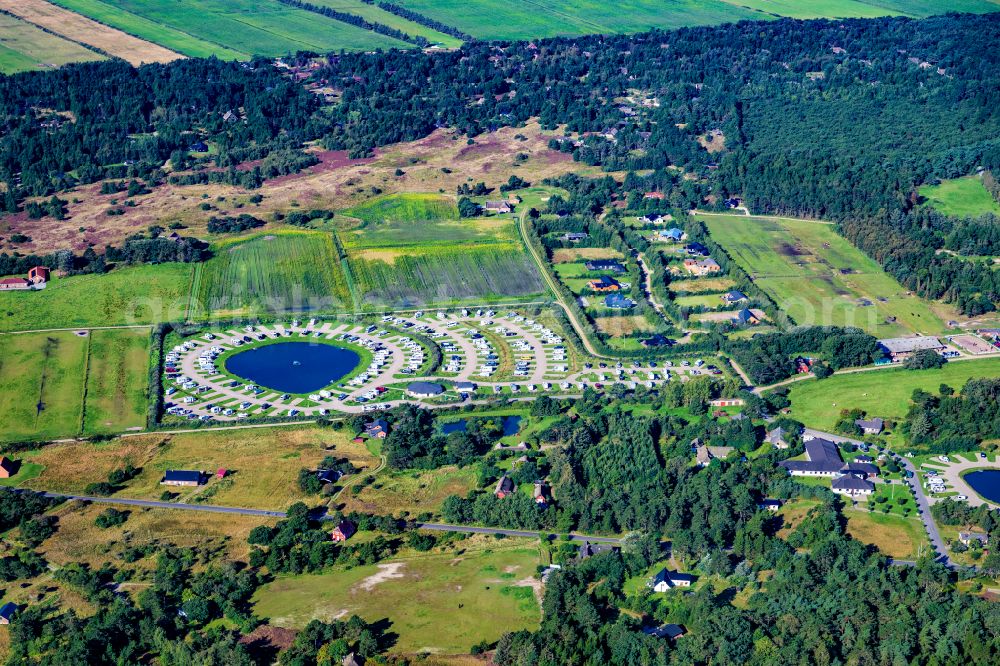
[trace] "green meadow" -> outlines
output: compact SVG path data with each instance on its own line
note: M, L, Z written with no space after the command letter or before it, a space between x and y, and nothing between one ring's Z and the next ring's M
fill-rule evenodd
M1000 205L975 175L966 177L941 181L939 185L925 185L920 187L918 191L919 196L926 199L926 204L935 208L945 214L958 217L975 217L987 213L992 213L1000 217Z
M445 47L452 48L460 46L461 40L428 27L396 15L373 4L369 4L360 0L311 0L312 4L331 8L341 12L347 12L361 17L370 22L384 25L404 32L414 37L423 37L433 44L438 44Z
M168 263L156 265L124 266L103 274L94 274L53 278L42 291L0 292L0 332L57 328L148 324L183 318L193 266L189 264Z
M9 14L0 14L0 73L7 74L59 66L74 62L104 60L105 57L76 43L44 31L29 23Z
M790 416L815 429L829 430L835 426L841 410L859 408L871 415L891 419L903 419L909 408L910 398L915 388L935 393L941 384L947 384L958 390L971 378L992 377L1000 376L1000 357L965 361L951 361L940 369L916 370L894 368L835 375L824 380L809 379L791 384L788 396L792 403ZM893 437L898 443L902 443L901 438Z
M800 325L846 325L857 326L880 338L912 333L935 333L944 331L944 323L932 309L929 302L907 293L903 287L874 261L837 234L833 225L819 222L786 218L769 218L734 215L701 216L712 236L753 280L755 284L768 293L778 307Z
M399 653L461 654L482 641L495 642L504 632L538 628L540 609L531 582L540 561L539 552L524 540L508 540L491 548L468 548L463 551L401 558L379 564L332 570L326 573L281 577L259 589L254 598L256 615L268 618L272 625L300 629L313 619L331 620L356 614L370 622L388 620L390 631L398 636L392 651Z
M99 0L56 0L58 4L148 40L189 55L205 56L213 53L222 58L247 58L251 54L278 56L303 50L318 52L368 50L379 48L411 48L410 44L302 9L290 7L275 0L184 0L180 3L175 0L116 0L113 5Z
M148 329L92 330L87 368L87 385L84 420L84 430L87 434L120 432L129 429L144 427L146 422L150 335Z

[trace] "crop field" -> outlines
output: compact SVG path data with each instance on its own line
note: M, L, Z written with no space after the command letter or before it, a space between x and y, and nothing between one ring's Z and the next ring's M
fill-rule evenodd
M944 330L944 324L927 301L906 293L904 289L876 263L836 233L832 225L802 220L724 215L702 217L713 237L751 277L757 285L769 294L779 307L798 324L845 325L857 326L880 338L909 333L936 333Z
M899 14L903 12L882 5L876 1L858 0L725 0L750 9L779 16L799 19L830 18L845 18L849 17L870 18ZM944 12L944 3L939 3Z
M460 46L462 42L458 39L391 13L375 5L365 3L360 0L312 0L312 4L324 7L329 7L338 11L350 13L361 17L370 22L385 25L402 31L414 37L424 37L433 44L437 44L450 48Z
M387 619L398 638L393 648L394 653L466 654L473 645L482 641L496 641L504 632L537 628L541 612L531 583L540 559L538 551L523 540L508 539L503 543L481 540L478 547L463 542L461 556L453 552L429 554L321 574L281 577L259 589L255 596L255 615L269 619L272 625L301 629L313 618L329 621L334 618L356 614L370 622Z
M202 43L199 49L209 45L225 49L223 57L244 57L248 54L277 56L302 50L324 52L340 50L373 50L377 48L411 48L410 44L302 9L293 8L271 0L117 0L113 5L117 12L111 15L106 14L109 4L97 0L57 0L61 4L88 16L100 14L118 28L118 20L127 21L140 37L168 45L179 33ZM145 19L141 24L134 17Z
M801 421L810 427L828 430L834 426L842 409L861 408L870 414L888 418L901 419L906 415L913 390L919 389L935 393L941 383L947 384L958 390L971 378L1000 376L1000 358L951 361L941 369L907 370L900 368L875 370L834 376L822 381L808 380L790 385L789 397L791 401L791 417Z
M559 248L552 251L552 260L553 264L566 263L570 263L594 259L609 259L622 258L622 254L616 250L609 248Z
M1000 217L1000 205L975 175L956 179L944 180L937 185L925 185L920 187L918 191L919 196L926 199L926 204L935 208L944 214L959 217L975 217L987 213L992 213Z
M649 332L653 331L657 328L644 317L637 315L632 316L623 316L599 317L594 320L596 326L600 331L616 337L625 337L636 333Z
M296 501L309 499L298 487L297 479L300 468L313 468L327 455L350 460L357 469L372 470L379 462L363 445L353 443L344 432L314 427L279 427L237 431L197 432L171 435L147 435L115 439L109 442L76 444L71 456L66 445L47 447L31 458L31 462L45 467L40 476L24 485L64 492L81 492L88 483L106 479L108 473L129 463L142 469L141 473L119 492L118 496L157 500L164 489L158 484L166 469L203 469L211 472L224 467L230 474L225 480L213 479L207 486L197 489L181 489L184 496L178 499L188 502L206 501L219 504L262 509L283 509Z
M88 338L68 331L50 333L8 335L0 336L0 441L15 441L27 439L54 438L75 435L80 431L84 390Z
M112 56L124 59L134 65L153 62L168 62L183 56L178 53L155 43L101 23L43 0L0 0L0 8L42 28L73 41L99 49Z
M144 329L108 329L91 331L90 347L87 368L87 387L84 408L84 432L89 434L115 432L144 426L147 412L147 394L150 330Z
M215 57L228 60L233 59L247 58L251 55L200 39L191 34L167 26L138 14L127 11L117 3L111 3L100 0L49 0L54 4L118 29L131 35L135 35L189 57Z
M0 73L9 74L26 71L56 67L73 62L104 60L105 57L76 43L45 32L33 25L8 14L0 14Z
M695 294L705 292L720 292L734 288L736 284L731 278L701 278L699 279L691 279L671 281L669 287L675 293L686 293Z
M534 262L519 243L500 243L459 245L449 243L408 248L350 251L350 269L362 304L366 309L387 306L416 306L472 300L499 302L508 299L521 299L542 294L544 285Z
M260 234L221 242L212 247L215 255L203 264L198 265L191 293L191 313L201 315L234 315L273 312L341 310L349 306L351 300L346 279L341 269L332 235L320 232L283 230L279 233Z
M146 324L183 318L192 269L192 265L179 263L116 268L108 273L53 278L42 291L0 292L0 332L54 328Z

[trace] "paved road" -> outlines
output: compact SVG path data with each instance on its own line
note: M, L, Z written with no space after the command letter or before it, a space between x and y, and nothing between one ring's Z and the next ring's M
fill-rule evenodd
M43 492L45 496L50 498L129 506L141 508L183 510L271 518L282 518L286 516L286 512L202 504L192 504L112 497L101 497L47 492ZM420 529L446 532L450 531L474 534L501 534L512 537L538 538L541 532L495 528L432 523L420 523L415 526ZM569 540L579 542L587 541L597 543L621 544L621 540L616 538L576 534L569 534ZM546 532L547 538L554 539L563 535ZM17 492L29 492L24 489Z
M901 457L903 468L913 473L913 477L905 480L913 492L917 505L918 515L923 523L932 547L936 555L935 560L951 568L957 568L955 564L948 555L947 547L931 514L929 502L920 485L916 470L912 463L908 459ZM845 443L860 444L860 440L812 429L806 428L804 434L827 439L839 443Z
M563 536L547 532L516 530L431 523L419 523L417 528L436 531L450 531L479 534L501 534L513 537L537 538L543 533L550 539L555 539ZM622 540L611 537L604 537L588 535L569 534L570 541L616 544L620 544Z

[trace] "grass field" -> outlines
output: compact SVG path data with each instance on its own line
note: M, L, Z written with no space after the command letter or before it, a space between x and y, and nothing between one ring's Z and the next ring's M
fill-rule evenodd
M402 511L414 516L424 512L436 513L445 498L453 494L464 497L469 491L475 489L477 482L477 473L474 467L458 468L450 466L428 471L398 471L382 473L374 484L366 485L356 497L349 492L342 495L341 499L345 504L345 511L358 511L397 515Z
M182 57L179 53L137 36L91 19L85 16L55 5L45 0L0 0L0 8L38 26L68 39L100 50L114 57L121 58L134 65L155 62L168 62Z
M992 213L1000 217L1000 204L992 196L977 176L969 176L963 178L944 180L938 185L925 185L920 187L918 191L919 196L925 198L927 204L948 215L959 217L974 217L987 213Z
M836 233L832 225L801 220L724 215L702 217L713 237L772 299L798 324L845 325L857 326L881 338L913 332L934 333L944 331L944 324L926 300L910 295L873 260L869 258Z
M274 312L342 310L350 305L351 300L345 276L341 270L332 235L320 232L284 230L280 232L254 235L220 242L213 247L214 255L209 261L197 266L191 297L191 313L199 315L242 315Z
M106 274L54 278L43 291L0 292L0 332L54 328L144 324L181 319L185 312L192 265L179 263L118 268Z
M876 2L867 2L863 0L725 0L732 4L780 16L801 19L810 19L827 17L834 18L844 18L848 17L869 18L898 14L901 12L880 5Z
M127 21L138 36L167 45L177 39L178 33L188 36L184 46L199 48L223 47L225 56L254 54L277 56L302 50L324 52L340 50L373 50L377 48L411 48L410 44L304 10L290 7L273 0L118 0L113 4L114 14L107 15L109 4L94 0L57 0L62 4L88 16L99 12L118 28L118 21ZM148 21L137 21L136 16ZM201 44L191 43L192 38Z
M88 483L105 480L108 473L129 463L143 470L117 494L123 497L158 499L164 488L158 484L166 469L198 469L213 473L223 467L231 474L224 480L212 480L207 486L197 489L179 489L185 502L207 501L211 503L251 508L280 510L297 501L312 501L298 489L297 479L300 468L313 468L327 455L348 459L359 469L371 471L379 462L363 445L355 444L342 432L314 427L277 427L235 431L199 432L171 435L147 435L117 439L102 443L84 443L47 447L29 459L32 463L44 466L44 472L24 485L62 492L81 492Z
M329 7L342 12L347 12L361 17L370 22L385 25L402 31L414 37L422 36L432 43L451 48L460 46L462 42L458 39L391 13L372 4L367 4L361 0L312 0L312 4L325 7Z
M144 426L147 412L147 395L150 331L144 329L95 330L91 332L88 366L84 421L84 432L89 434L115 432Z
M0 335L0 441L64 437L79 433L81 424L88 339L70 332L55 332L40 334Z
M875 546L881 552L890 557L901 559L917 559L918 555L928 553L929 543L921 521L915 516L907 518L892 514L886 515L878 511L872 513L865 510L844 509L847 520L847 532L856 540Z
M8 14L0 14L0 73L9 74L25 71L57 67L68 63L99 60L104 60L105 57L76 43L45 32L33 25Z
M171 27L124 9L120 3L110 3L99 0L49 0L54 4L61 6L132 35L136 35L189 57L215 57L226 60L244 58L248 58L251 54L228 48L222 45L203 40L188 33Z
M281 577L257 591L255 613L278 626L300 628L313 618L327 620L356 613L370 622L388 619L390 632L398 635L393 653L466 654L471 646L484 640L495 641L505 632L537 628L539 621L539 606L532 586L533 576L540 559L538 551L523 540L488 541L483 539L478 547L463 542L463 552L426 555L315 575Z
M707 291L718 292L730 289L736 286L735 282L731 279L727 278L701 278L699 279L678 280L670 282L670 288L673 292L678 293L684 292L694 294Z
M807 380L791 385L789 395L792 403L790 416L811 427L824 430L833 428L842 409L860 408L872 415L898 419L904 417L908 409L910 396L915 388L936 393L940 384L945 383L959 390L970 377L1000 377L1000 358L978 360L950 362L938 370L883 369L857 373L837 375L821 381Z

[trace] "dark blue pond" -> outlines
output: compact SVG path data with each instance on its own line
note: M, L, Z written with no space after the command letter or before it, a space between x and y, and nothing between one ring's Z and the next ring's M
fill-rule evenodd
M521 416L504 416L502 420L503 436L511 436L516 434L520 429ZM456 421L448 422L441 425L441 430L442 434L447 435L453 432L464 432L467 428L467 419L463 419Z
M982 470L980 471L974 471L964 475L963 478L976 493L988 500L996 503L1000 503L1000 470Z
M307 342L282 342L249 349L226 358L225 367L227 371L258 385L283 392L304 394L315 392L336 382L354 370L360 361L359 355L352 350L327 344Z

